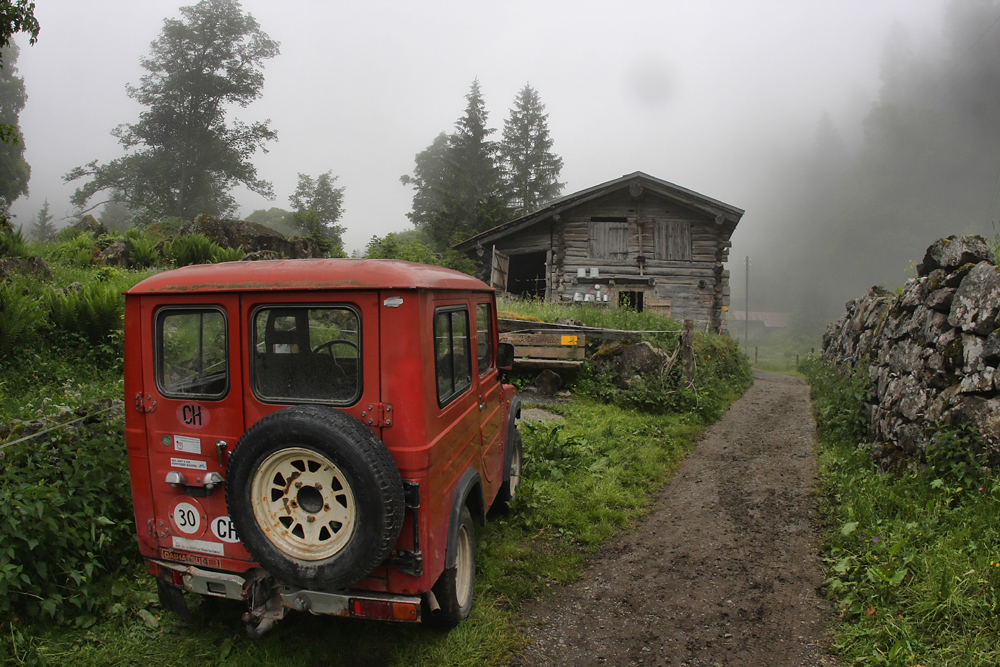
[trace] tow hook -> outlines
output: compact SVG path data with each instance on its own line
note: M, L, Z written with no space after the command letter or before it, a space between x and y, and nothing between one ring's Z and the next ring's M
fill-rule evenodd
M248 603L249 611L243 614L242 620L245 624L248 636L253 639L258 639L268 632L274 625L284 617L286 609L282 607L280 594L272 576L260 576L247 580L243 587L242 596Z

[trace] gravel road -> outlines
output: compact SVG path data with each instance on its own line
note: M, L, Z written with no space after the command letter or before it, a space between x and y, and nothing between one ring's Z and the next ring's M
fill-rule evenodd
M529 648L511 660L511 667L633 665L810 667L836 664L821 651L821 640L830 612L817 591L823 574L817 555L815 502L812 495L815 473L815 424L811 416L807 385L793 377L756 371L754 384L705 435L661 493L649 518L596 554L579 581L525 607L523 631L533 640Z

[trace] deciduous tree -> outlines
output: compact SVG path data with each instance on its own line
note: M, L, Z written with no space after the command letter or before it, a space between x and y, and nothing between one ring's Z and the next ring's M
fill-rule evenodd
M25 32L29 34L29 44L34 44L40 31L40 27L33 13L36 4L28 0L0 0L0 46L3 50L0 64L2 68L4 62L11 63L9 77L15 78L16 69L12 68L18 54L17 46L12 40L14 33ZM13 122L4 117L0 123L0 143L16 145L20 143L20 136L17 125L16 113ZM27 98L23 94L23 79L20 78L22 97ZM24 104L23 99L17 111L19 113ZM8 115L5 108L4 116ZM8 78L6 72L3 78Z
M15 140L0 142L0 213L6 214L13 202L19 197L27 193L30 174L30 167L24 158L25 145L23 141L18 139L16 130L20 112L24 109L27 98L23 77L17 76L17 69L15 65L19 52L16 43L10 42L8 46L0 49L0 55L4 63L0 73L0 124L13 129Z
M337 245L341 245L341 237L346 228L337 224L343 213L343 203L344 187L333 187L337 177L332 175L331 170L314 179L306 174L299 173L297 188L289 200L295 210L294 217L297 224L308 234L317 234L332 241Z
M525 85L515 99L515 105L505 123L499 150L501 167L507 191L508 204L518 216L533 211L559 195L564 184L557 181L564 161L551 151L553 143L547 125L548 116L537 92L529 85Z
M203 0L196 5L180 8L182 19L166 19L160 37L151 44L151 55L140 62L147 72L138 87L127 86L128 95L146 107L137 123L121 125L112 132L129 154L103 165L94 161L67 174L66 181L89 178L74 194L72 202L82 208L99 192L107 192L149 221L172 215L188 219L199 213L222 215L235 213L235 202L229 191L239 184L267 197L273 197L272 184L259 178L250 157L277 136L266 121L247 124L238 120L228 121L227 113L233 104L244 108L263 94L263 62L277 55L279 44L266 35L252 16L244 13L236 0Z

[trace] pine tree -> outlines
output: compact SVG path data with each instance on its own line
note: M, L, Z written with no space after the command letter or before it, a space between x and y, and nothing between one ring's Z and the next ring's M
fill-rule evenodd
M56 230L53 222L53 217L49 211L49 203L46 198L43 206L38 213L36 220L31 229L31 234L35 240L44 242L49 240L55 236Z
M502 139L499 150L509 204L518 216L531 212L559 196L564 184L558 181L563 162L561 158L550 152L553 144L547 125L548 116L537 92L529 85L525 85L515 99L515 107L510 110L510 116L505 122Z
M504 197L500 170L497 164L498 144L488 138L496 130L487 127L488 116L477 78L466 95L467 105L464 115L455 123L456 131L450 135L439 135L429 147L417 155L414 176L403 176L400 181L415 188L412 209L408 216L417 228L425 231L439 253L463 239L507 221L509 214Z

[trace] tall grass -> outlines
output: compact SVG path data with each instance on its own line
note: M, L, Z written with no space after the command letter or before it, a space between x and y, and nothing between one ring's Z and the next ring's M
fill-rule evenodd
M835 369L813 359L802 367L811 381L821 437L820 472L820 502L828 528L823 537L823 555L829 571L825 589L840 611L841 621L834 630L834 645L846 664L994 666L1000 663L1000 526L996 520L1000 483L994 470L969 455L983 449L982 437L964 429L940 429L926 461L910 461L889 472L876 468L864 443L867 426L862 389L866 383L863 370Z

